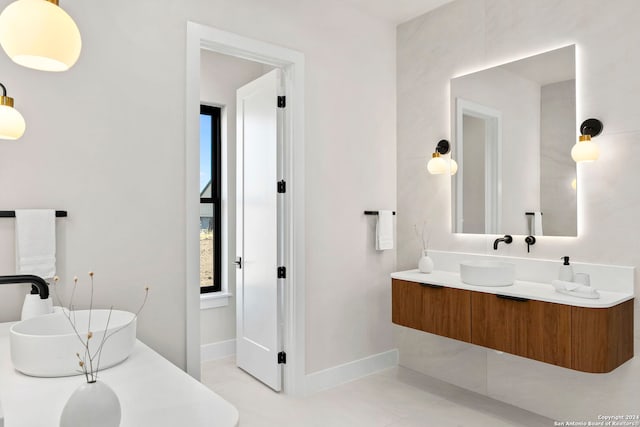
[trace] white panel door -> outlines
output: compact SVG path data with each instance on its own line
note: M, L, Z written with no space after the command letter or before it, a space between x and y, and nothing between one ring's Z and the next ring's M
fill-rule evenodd
M280 86L280 70L276 69L237 90L237 262L239 269L236 276L237 310L237 339L236 360L238 366L275 390L280 392L282 375L281 366L278 362L278 354L282 348L280 322L280 294L277 273L279 257L279 208L277 188L280 133L279 128L279 109L277 105L277 98Z

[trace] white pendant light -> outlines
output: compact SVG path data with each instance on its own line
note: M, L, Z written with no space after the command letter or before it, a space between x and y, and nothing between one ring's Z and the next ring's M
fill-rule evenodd
M6 96L6 87L0 83L0 86L2 90L2 96L0 96L0 139L15 140L19 138L24 134L26 127L25 121L21 113L14 108L14 99Z
M79 30L72 18L58 5L58 0L17 0L6 7L0 15L0 44L9 57L18 64L33 69L58 72L67 70L75 64L80 54L82 42Z
M581 134L577 143L571 148L571 157L576 163L585 162L592 162L598 159L600 151L598 145L592 142L591 138L600 134L603 128L602 122L597 119L590 118L584 121L581 125L580 130Z

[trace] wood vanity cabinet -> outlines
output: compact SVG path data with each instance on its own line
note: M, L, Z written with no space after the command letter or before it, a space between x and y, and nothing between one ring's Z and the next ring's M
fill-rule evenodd
M471 291L463 290L436 285L425 284L393 279L392 284L392 321L396 324L463 341L471 342Z
M445 287L392 279L392 321L396 324L463 341L524 357L580 371L594 373L607 373L633 357L633 299L609 308L588 308Z

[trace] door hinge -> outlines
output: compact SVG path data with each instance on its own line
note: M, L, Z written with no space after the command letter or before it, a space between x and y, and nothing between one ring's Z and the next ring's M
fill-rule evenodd
M286 182L283 180L277 182L277 192L280 193L286 193Z
M278 364L286 364L286 353L283 351L282 351L278 353Z
M286 96L278 96L277 99L277 104L278 108L285 108L286 106Z
M277 278L286 278L286 267L282 266L279 266L277 270Z

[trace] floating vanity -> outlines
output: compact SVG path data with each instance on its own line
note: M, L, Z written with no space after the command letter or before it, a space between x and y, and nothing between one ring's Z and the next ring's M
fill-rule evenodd
M613 290L599 289L600 299L585 299L557 293L550 283L516 280L512 286L495 287L470 285L461 281L459 273L451 271L435 271L427 275L415 270L392 273L392 321L396 324L536 360L584 372L597 373L609 372L633 357L633 269L628 267L629 271L612 271L612 281L625 282L625 277L630 278L630 290L625 293L625 283L614 283ZM434 257L450 270L454 264L450 255L442 253ZM537 261L524 260L519 267L527 271L535 271ZM607 274L596 267L583 267L594 272L595 276Z
M121 427L158 426L209 426L232 427L238 424L238 412L234 406L172 364L140 341L136 341L132 353L125 362L100 372L100 379L105 381L118 395L122 409ZM81 376L54 378L39 378L23 375L15 370L10 359L9 342L9 329L13 323L0 323L0 399L4 413L0 412L0 424L2 415L7 426L17 427L48 426L58 426L61 412L69 396L85 379Z

